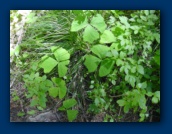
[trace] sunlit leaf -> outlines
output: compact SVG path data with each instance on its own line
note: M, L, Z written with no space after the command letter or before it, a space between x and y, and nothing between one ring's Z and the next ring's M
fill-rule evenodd
M111 49L109 47L102 45L96 45L92 47L91 50L94 54L95 54L100 58L102 59L103 58L107 55L105 54Z
M56 98L58 96L59 92L59 88L55 87L50 88L48 89L49 93L49 95L53 97L54 98Z
M83 33L83 40L90 43L94 43L92 42L96 40L99 38L99 34L92 26L88 25L85 29Z
M97 14L96 16L92 18L91 23L91 25L98 29L101 33L102 32L106 29L107 25L105 24L104 19L100 14Z
M42 62L39 66L44 69L44 73L48 73L57 65L57 61L50 57L47 58L47 59Z
M97 68L101 60L100 59L96 57L91 55L87 55L86 58L86 59L84 63L84 64L87 68L89 72L94 72Z
M80 30L87 26L88 22L87 18L84 19L86 20L80 23L78 20L75 20L72 22L71 29L72 32L75 32Z
M100 39L100 43L111 43L116 41L116 39L112 32L109 30L105 30L101 36Z

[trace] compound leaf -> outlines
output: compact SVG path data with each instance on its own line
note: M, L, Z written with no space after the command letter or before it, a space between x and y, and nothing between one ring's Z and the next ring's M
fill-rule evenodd
M52 78L52 81L55 83L59 90L59 97L60 99L64 98L64 97L66 94L67 90L66 86L65 81L59 78Z

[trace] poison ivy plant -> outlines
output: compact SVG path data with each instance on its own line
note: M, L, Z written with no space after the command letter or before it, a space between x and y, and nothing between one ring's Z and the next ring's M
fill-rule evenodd
M88 21L87 17L86 17L84 22L79 23L79 21L77 20L75 20L72 22L71 29L72 32L76 32L84 28L85 28L84 32L83 33L83 41L87 42L92 43L96 40L99 39L99 32L98 32L99 30L102 34L103 32L106 28L107 26L105 22L103 17L99 14L98 14L92 18L90 24Z
M78 112L78 110L72 110L68 109L71 108L77 104L77 101L74 99L70 99L63 101L63 105L59 108L58 109L58 110L65 111L67 112L67 116L69 121L71 122L76 119Z
M47 11L48 16L40 17L41 19L34 14L30 14L27 19L29 24L31 26L26 33L26 37L21 44L14 50L10 51L10 55L15 57L16 67L24 69L20 72L25 72L24 79L25 85L28 90L26 95L31 101L31 106L36 106L39 110L43 110L46 107L47 95L54 99L59 98L61 102L65 98L75 97L75 99L68 99L63 101L63 105L58 109L66 112L67 117L69 121L73 121L77 118L78 110L76 110L77 100L84 102L86 96L93 102L89 105L88 112L92 112L96 114L106 113L104 121L120 121L127 117L119 114L126 114L130 112L134 115L135 113L140 115L140 121L146 121L150 117L150 113L157 111L159 109L160 99L160 11L150 10L126 10L111 10L107 11L103 10L78 10L66 11ZM123 112L119 111L119 107L123 107ZM12 96L18 101L19 98ZM84 83L89 84L85 87ZM60 12L60 16L56 15ZM85 91L82 93L78 93L81 91ZM81 98L80 94L84 94ZM81 107L84 104L80 103ZM65 15L65 17L60 18Z
M100 58L98 58L92 55L87 55L84 64L87 68L89 72L93 72L96 71L96 70L98 66L100 62L101 64L100 63L99 76L102 77L103 77L109 74L111 71L115 62L113 58L105 58L107 54L107 53L110 49L109 47L101 45L96 45L92 47L91 50L93 53L94 54ZM112 53L110 56L114 56L113 55L113 51L110 51L110 53Z
M55 98L55 97L59 96L60 99L64 98L66 94L67 90L65 81L59 78L52 78L52 80L55 85L55 87L49 88L48 92L49 90L49 95Z
M56 60L46 55L42 57L41 62L39 66L44 69L44 73L48 73L53 70L54 66L55 68L57 64L58 66L58 71L59 77L62 77L66 75L67 71L67 67L66 67L69 63L70 55L67 50L63 49L64 48L52 47L51 50L53 52L56 59Z

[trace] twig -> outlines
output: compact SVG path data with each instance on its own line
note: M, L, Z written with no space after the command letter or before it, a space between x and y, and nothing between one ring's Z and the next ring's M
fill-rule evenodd
M118 116L120 116L122 108L121 106L118 114Z
M111 97L115 98L124 96L124 94L120 95L113 96L109 95Z

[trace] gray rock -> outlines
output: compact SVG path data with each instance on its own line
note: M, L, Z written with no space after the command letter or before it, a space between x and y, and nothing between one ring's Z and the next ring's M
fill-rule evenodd
M53 112L49 111L49 112L42 113L34 117L28 117L27 122L57 122L58 121L56 116Z

